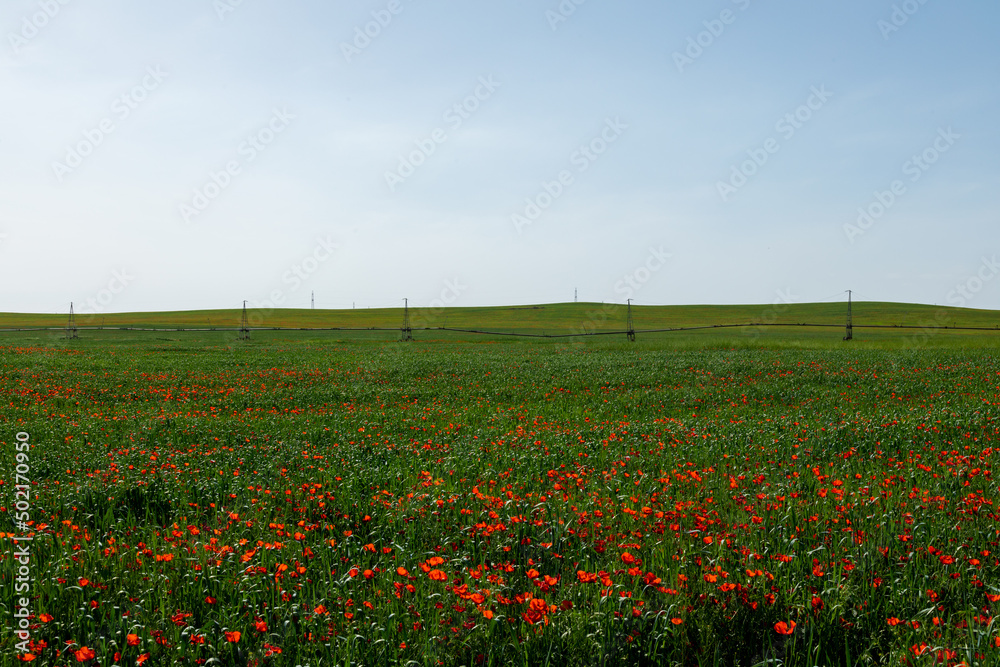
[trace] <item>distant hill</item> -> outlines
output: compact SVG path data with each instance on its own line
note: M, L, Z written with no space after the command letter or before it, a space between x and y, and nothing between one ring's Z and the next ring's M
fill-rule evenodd
M622 305L593 303L559 303L538 305L432 309L410 308L410 318L413 329L444 327L511 332L561 334L623 330L626 324L626 307ZM724 305L632 306L634 325L636 330L721 325L763 324L819 324L844 325L846 317L846 303L806 303L787 305ZM860 328L866 325L900 326L999 327L1000 311L994 311L900 303L854 302L854 325ZM252 328L399 328L403 321L403 308L384 309L317 310L301 309L248 310ZM242 311L234 309L162 312L116 313L104 315L76 315L77 327L230 328L239 327ZM0 328L63 327L67 321L67 315L0 313Z

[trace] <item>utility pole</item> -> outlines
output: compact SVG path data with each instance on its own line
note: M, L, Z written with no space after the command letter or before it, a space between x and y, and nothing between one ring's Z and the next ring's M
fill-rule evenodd
M66 329L66 339L78 339L78 330L75 321L75 317L73 303L71 302L69 317Z
M408 309L408 299L404 298L404 316L403 325L401 329L401 342L411 342L413 339L410 324Z
M634 342L636 338L634 328L631 307L631 299L627 299L627 337L630 342Z
M848 300L847 321L846 326L846 334L843 340L845 341L849 341L853 340L853 331L852 308L852 291L848 290L849 299Z
M574 291L574 303L577 303L578 301L578 289L575 288Z
M244 299L241 323L238 340L249 341L250 339L250 331L248 321L247 310L246 306L247 302Z
M315 293L316 292L312 291L311 296L311 309L315 310Z

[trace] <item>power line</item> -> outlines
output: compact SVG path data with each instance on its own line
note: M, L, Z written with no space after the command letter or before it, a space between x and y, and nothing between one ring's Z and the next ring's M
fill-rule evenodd
M750 323L716 324L648 329L634 329L635 334L679 332L712 329L782 327L841 328L844 324L828 323ZM443 327L416 327L409 331L440 331L505 336L552 338L580 337L629 334L629 330L620 330L562 334L538 334ZM193 332L226 331L244 332L244 327L188 327L85 326L76 328L80 331L91 331L110 330L136 332ZM992 327L946 326L902 325L895 324L874 325L853 324L852 328L865 329L891 329L937 331L971 331L1000 332L1000 324ZM330 331L355 332L380 331L389 332L402 330L396 327L275 327L247 327L245 332L256 331ZM0 332L6 333L25 332L65 331L65 327L0 327Z

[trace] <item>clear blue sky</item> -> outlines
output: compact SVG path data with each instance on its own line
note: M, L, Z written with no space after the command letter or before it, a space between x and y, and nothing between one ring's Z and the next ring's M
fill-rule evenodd
M102 312L233 307L277 297L282 305L307 307L314 289L318 307L429 305L481 305L567 301L622 301L630 295L640 304L735 303L833 300L850 287L863 299L1000 307L1000 237L1000 49L996 37L1000 6L987 0L713 0L709 2L574 0L343 0L177 0L155 3L102 0L5 0L0 7L0 311L64 312L71 300Z

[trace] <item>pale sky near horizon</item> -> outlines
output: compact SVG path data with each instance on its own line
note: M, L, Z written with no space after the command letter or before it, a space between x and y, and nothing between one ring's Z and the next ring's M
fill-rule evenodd
M0 312L66 312L71 300L86 313L234 307L277 299L284 306L330 308L441 304L468 306L572 301L608 301L659 304L804 302L843 299L848 288L860 299L1000 308L1000 128L1000 46L995 37L1000 5L984 0L713 0L709 1L469 0L177 0L155 3L114 0L5 0L0 9Z

